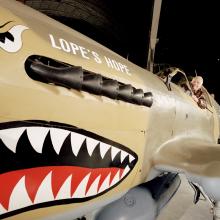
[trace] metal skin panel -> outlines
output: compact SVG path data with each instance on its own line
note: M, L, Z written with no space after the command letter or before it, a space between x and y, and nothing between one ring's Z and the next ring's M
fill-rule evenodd
M1 65L0 76L0 99L1 103L0 114L0 124L12 122L22 122L30 120L61 123L81 129L119 144L123 146L136 154L138 159L132 171L118 185L107 192L88 201L47 207L21 213L16 215L16 219L42 219L70 211L73 217L77 217L86 212L99 207L101 203L106 204L118 198L121 194L126 193L129 189L146 181L151 170L154 166L161 170L176 170L207 178L220 177L220 169L218 169L220 161L220 150L217 140L219 136L219 122L214 108L210 104L209 109L200 109L190 96L186 94L177 86L171 83L171 92L159 77L135 65L94 41L38 12L17 2L0 0L0 40L0 61ZM44 56L75 66L80 66L85 70L100 74L105 77L116 80L147 92L151 92L153 96L153 105L149 107L137 105L119 100L114 100L104 96L95 95L88 92L75 90L41 82L31 79L26 73L24 65L27 58L32 55ZM23 178L18 184L23 184ZM14 219L13 215L7 219ZM8 41L4 38L2 34L7 37ZM12 34L14 41L10 40Z

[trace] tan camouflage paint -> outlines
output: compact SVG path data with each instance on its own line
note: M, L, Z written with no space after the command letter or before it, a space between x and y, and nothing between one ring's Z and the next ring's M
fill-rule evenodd
M0 122L24 120L37 120L54 121L69 124L92 132L127 146L138 155L139 159L134 169L124 181L106 194L84 203L63 205L45 208L27 212L7 219L37 219L74 209L112 197L146 180L152 167L156 165L169 166L204 176L220 176L220 148L216 143L219 136L219 124L217 115L212 105L207 109L203 110L198 107L196 103L176 85L172 84L172 91L169 91L163 81L155 75L135 65L94 41L34 10L13 1L0 0L0 17L1 25L9 21L13 21L4 27L0 32L6 31L13 26L20 24L30 28L22 33L22 47L18 52L8 53L0 48L0 98L1 102L0 115ZM126 84L130 84L147 92L152 92L154 101L151 108L135 105L121 101L113 100L103 96L98 96L87 93L34 81L25 73L24 62L29 56L34 54L44 56L77 66L81 66L85 69L119 81ZM52 47L49 34L53 35L57 39L64 39L68 42L72 42L99 54L103 62L99 64L92 59L85 59L80 54L76 55ZM108 67L105 61L104 56L126 65L129 70L129 74ZM212 170L213 166L218 167Z

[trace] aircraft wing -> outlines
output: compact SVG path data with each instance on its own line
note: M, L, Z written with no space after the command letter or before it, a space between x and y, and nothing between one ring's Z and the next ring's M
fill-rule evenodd
M154 157L154 164L158 167L162 168L169 167L173 167L170 169L176 169L184 171L182 172L192 173L200 176L213 177L220 177L220 145L206 142L204 142L201 140L192 140L184 139L174 140L166 142L163 146L161 146L157 152Z

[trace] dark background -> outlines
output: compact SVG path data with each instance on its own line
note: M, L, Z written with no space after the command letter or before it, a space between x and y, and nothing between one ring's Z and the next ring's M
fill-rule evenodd
M210 93L214 93L216 99L220 104L220 86L219 82L220 68L220 34L219 30L220 24L220 9L218 1L184 0L162 0L162 4L158 32L158 41L155 52L155 66L174 66L183 69L187 75L195 76L196 73L204 78L204 85ZM121 16L120 21L125 29L126 39L127 58L141 67L146 68L147 62L148 48L152 15L153 11L153 0L143 0L135 1L130 0L128 1L110 1L115 2L114 9L114 17ZM120 49L115 50L120 53Z
M220 104L220 87L219 83L220 65L220 38L219 27L220 17L218 1L200 1L196 0L192 1L186 0L163 0L158 34L159 41L156 47L155 60L156 63L167 63L182 68L188 75L195 75L195 71L204 78L204 84L210 93L214 93L217 100Z
M162 0L162 4L158 32L158 41L155 52L155 70L167 66L174 66L183 69L187 75L195 76L195 73L204 77L204 85L210 93L214 93L216 100L220 103L220 87L218 79L220 72L220 35L219 31L220 15L220 8L217 1L185 0ZM90 37L118 53L132 62L146 69L147 63L148 51L154 0L56 0L18 0L52 17Z
M220 9L218 1L180 0L162 0L162 4L158 32L158 41L155 52L155 67L174 66L183 69L187 75L194 76L196 73L204 78L204 85L210 93L214 93L216 99L220 104L220 86L219 82L220 68L220 34L219 30L220 24ZM130 0L125 3L126 7L125 11L120 10L120 14L125 20L124 28L126 26L127 41L128 59L140 66L146 68L147 62L148 46L149 42L151 22L153 10L152 11L154 0L144 0L134 1ZM123 4L118 7L123 9Z

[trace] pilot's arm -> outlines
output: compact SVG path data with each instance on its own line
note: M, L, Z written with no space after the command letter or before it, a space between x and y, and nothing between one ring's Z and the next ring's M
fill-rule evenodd
M205 109L207 107L205 98L202 94L198 99L197 105L198 104L200 108Z
M200 108L205 109L207 107L205 98L202 93L199 97L194 94L192 94L192 96L193 100L197 103Z

